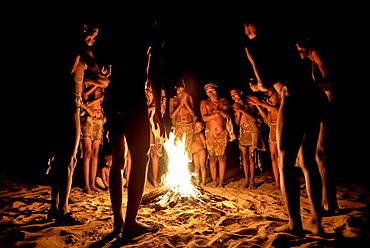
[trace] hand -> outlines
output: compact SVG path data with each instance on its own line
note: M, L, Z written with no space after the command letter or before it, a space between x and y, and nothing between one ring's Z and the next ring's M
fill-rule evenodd
M258 97L251 95L250 94L247 98L248 103L255 105L261 102L260 101L258 98Z
M86 106L85 110L88 114L88 115L92 116L94 112L93 111L91 108Z
M111 75L112 65L109 65L108 68L105 68L103 65L101 72L104 76L109 77Z
M233 110L237 112L240 111L240 105L237 103L236 103L232 105Z

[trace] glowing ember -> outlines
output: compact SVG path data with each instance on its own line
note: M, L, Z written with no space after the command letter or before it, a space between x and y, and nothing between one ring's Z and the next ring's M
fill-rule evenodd
M164 184L170 187L171 191L179 192L182 198L183 197L195 196L201 193L193 186L191 180L191 173L188 167L188 155L185 148L185 137L183 137L181 141L175 138L174 134L172 132L169 134L169 138L164 144L164 148L166 149L168 156L168 171L164 179Z

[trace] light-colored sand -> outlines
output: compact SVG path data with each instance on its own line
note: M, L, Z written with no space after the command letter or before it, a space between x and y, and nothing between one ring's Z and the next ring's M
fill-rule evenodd
M273 188L273 179L271 171L264 171L256 177L257 189L251 190L241 188L245 180L239 175L232 176L225 188L212 188L207 186L203 188L208 196L215 196L205 203L182 200L173 207L157 210L150 204L142 205L138 215L138 220L146 225L159 228L158 232L145 234L127 242L120 239L104 239L112 230L112 214L110 203L109 192L101 191L93 195L84 194L79 187L73 187L70 199L78 201L70 204L72 211L81 218L86 218L89 223L78 226L57 226L52 222L45 220L50 203L50 187L48 181L39 181L41 185L24 183L16 180L2 180L0 189L1 201L1 235L1 247L160 247L340 247L359 247L360 242L370 242L370 212L368 207L370 203L370 190L362 185L348 184L339 184L337 193L341 210L340 215L323 217L323 226L326 233L325 237L315 236L308 236L301 238L285 233L275 233L273 228L287 223L287 217L280 191ZM306 192L302 186L302 213L306 218L309 212ZM152 185L147 185L145 192L153 191ZM122 202L125 211L126 202ZM128 194L125 188L124 195Z

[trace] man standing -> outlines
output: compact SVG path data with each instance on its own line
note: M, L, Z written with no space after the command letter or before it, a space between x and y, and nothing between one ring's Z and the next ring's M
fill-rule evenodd
M118 63L120 63L120 79L126 83L114 86L123 88L111 88L112 92L107 92L105 104L109 134L109 138L112 150L113 161L110 176L110 196L113 213L114 229L110 236L114 237L122 233L122 237L129 239L153 230L137 222L137 215L142 198L146 179L150 141L150 127L147 100L145 93L145 83L149 81L151 85L154 101L155 108L152 122L154 130L158 130L161 137L165 137L165 129L162 121L161 108L162 76L162 51L164 42L162 37L161 30L157 22L149 27L146 22L144 23L138 22L138 30L145 30L139 34L133 28L134 35L132 40L128 40L130 49L124 50L124 56L118 52ZM122 172L125 166L128 151L130 152L131 158L131 167L129 175L129 179L127 195L127 205L125 219L123 215L122 206L123 197L122 190L123 183ZM145 32L146 28L150 28L149 32Z
M191 149L191 143L193 135L193 124L196 118L194 110L193 98L187 91L184 80L182 80L177 83L175 87L176 91L176 96L172 97L169 102L170 118L171 118L174 131L175 138L181 141L185 133L185 147L188 154L189 161L192 161L191 154L192 154Z
M58 225L71 225L82 224L84 223L80 220L69 211L68 201L72 184L73 173L77 162L76 156L80 139L81 130L80 115L81 108L85 109L88 114L92 115L93 111L82 101L83 97L83 83L86 69L90 72L91 77L84 80L92 85L105 88L111 80L107 79L111 72L101 73L95 61L90 47L92 46L98 33L98 28L84 25L79 43L71 53L69 68L68 82L62 85L58 89L61 109L55 112L59 115L56 118L57 122L58 132L56 143L56 148L55 159L51 171L53 178L51 194L51 204L48 216L49 219L54 219Z
M313 82L311 75L305 71L295 50L293 53L294 44L286 43L278 45L262 37L257 33L257 29L253 22L244 22L245 33L250 40L245 49L261 89L268 89L272 85L282 98L277 120L277 140L279 155L279 165L281 191L283 196L290 221L285 225L275 229L278 231L288 232L300 236L304 236L306 231L316 234L322 233L321 216L322 182L317 162L315 157L320 128L320 123L324 117L326 96L319 86ZM297 155L302 162L301 167L305 178L310 204L310 219L304 222L301 217L299 181L295 166Z
M227 127L228 120L230 116L229 110L229 106L226 98L218 97L216 89L218 87L213 83L209 83L204 86L206 93L209 98L206 100L202 100L200 104L200 110L202 118L206 125L206 129L205 131L207 148L210 161L210 171L212 179L214 186L223 187L225 173L226 171L226 150L229 134ZM217 161L219 166L219 181L217 185Z

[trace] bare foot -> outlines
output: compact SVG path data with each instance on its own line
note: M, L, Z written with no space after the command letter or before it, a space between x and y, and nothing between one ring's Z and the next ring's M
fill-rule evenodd
M91 187L85 187L83 190L83 192L88 194L92 194L95 192L89 188Z
M122 238L127 239L131 239L139 236L146 233L151 232L157 232L158 230L158 228L154 227L149 227L142 224L136 223L134 227L127 227L126 224L122 233Z
M340 211L339 212L339 208L338 205L333 206L335 207L330 207L327 205L323 205L321 208L322 217L323 216L327 216L338 215Z
M224 188L223 182L220 182L217 187L220 188Z
M249 183L247 180L242 186L242 188L248 188L249 187Z
M95 185L91 185L90 188L92 191L100 191L100 189L98 189Z
M216 187L217 183L216 181L211 181L213 182L209 183L209 187Z
M280 189L280 185L278 184L276 184L272 187L275 189Z
M256 189L257 188L255 183L253 182L251 183L250 183L248 188L251 189Z
M160 187L159 186L159 182L158 184L157 180L153 180L153 186L156 188Z
M277 232L282 232L291 234L295 236L304 237L305 237L305 233L303 229L292 230L289 225L290 224L285 224L287 225L283 225L275 228L274 231Z
M311 220L309 221L303 221L303 229L313 234L314 235L318 235L323 234L323 230L321 226L317 221Z

